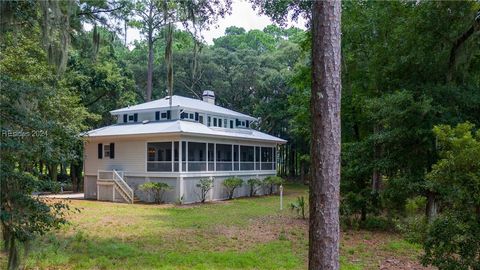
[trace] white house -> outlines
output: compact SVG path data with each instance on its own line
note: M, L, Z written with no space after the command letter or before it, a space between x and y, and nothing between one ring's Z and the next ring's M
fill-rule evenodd
M165 193L164 198L167 202L178 202L189 203L199 201L199 189L197 185L201 178L212 178L214 182L212 189L206 197L210 200L221 200L227 197L222 183L224 179L234 176L244 179L261 178L276 174L277 145L287 142L282 139L251 129L251 123L257 121L256 118L215 105L215 97L213 91L204 91L202 100L193 99L180 96L174 96L111 111L111 114L119 118L116 124L97 129L87 132L84 147L84 186L85 198L110 201L133 202L135 197L145 201L151 200L137 188L144 182L164 182L173 188ZM234 192L236 197L248 195L248 189L246 185Z

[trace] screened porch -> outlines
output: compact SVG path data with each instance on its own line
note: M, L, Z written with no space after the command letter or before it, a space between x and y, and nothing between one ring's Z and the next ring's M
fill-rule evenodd
M186 141L170 141L166 142L147 142L147 172L193 172L216 171L255 171L276 170L276 147L272 146L243 145L239 144L229 144Z

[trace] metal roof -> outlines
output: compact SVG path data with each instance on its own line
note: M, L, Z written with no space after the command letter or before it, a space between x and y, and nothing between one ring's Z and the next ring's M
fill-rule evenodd
M218 137L242 139L258 141L262 141L278 143L285 143L286 141L280 138L263 133L262 132L250 129L233 129L209 127L201 123L184 120L176 120L172 121L153 122L129 124L117 124L104 127L86 132L85 135L89 137L118 136L147 135L174 134L202 135L209 137Z
M199 112L203 112L213 114L228 115L239 118L247 120L258 120L251 116L244 114L209 103L198 99L194 99L175 95L171 97L172 104L171 105L173 107L178 107ZM160 99L136 105L110 111L111 114L116 115L127 113L139 112L144 111L149 111L162 108L170 108L170 102L168 95L167 97Z

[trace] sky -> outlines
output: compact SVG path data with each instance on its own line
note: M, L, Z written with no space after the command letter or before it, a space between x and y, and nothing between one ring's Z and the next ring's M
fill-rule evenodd
M244 0L233 0L232 7L232 12L231 14L219 19L216 25L211 26L209 30L203 33L205 40L208 44L213 44L213 39L224 35L225 29L231 26L235 26L242 27L246 30L259 29L261 30L268 25L273 23L268 16L258 14L258 12L253 9L250 3ZM129 28L127 31L127 43L131 46L132 42L142 38L138 29ZM287 26L293 26L305 29L305 21L301 20L298 23L292 22Z

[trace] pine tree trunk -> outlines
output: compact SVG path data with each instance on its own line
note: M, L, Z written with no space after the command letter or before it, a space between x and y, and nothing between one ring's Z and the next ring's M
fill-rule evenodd
M151 100L152 96L152 91L153 71L153 37L153 33L149 33L148 40L148 57L147 76L147 85L146 94L145 98L147 102Z
M340 132L341 66L341 3L337 1L314 1L313 5L312 20L312 88L311 103L312 123L311 166L312 178L310 184L309 264L309 269L320 269L324 270L339 269L339 201L340 179Z

